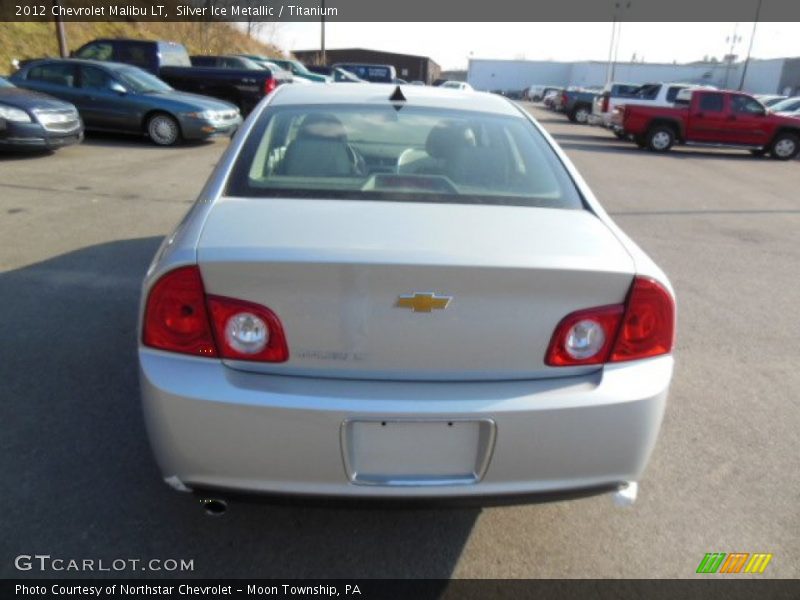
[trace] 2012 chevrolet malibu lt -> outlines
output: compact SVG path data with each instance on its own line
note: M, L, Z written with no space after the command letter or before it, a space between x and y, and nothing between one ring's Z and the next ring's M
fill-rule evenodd
M141 389L150 439L165 480L179 490L218 490L370 498L447 498L609 492L631 499L656 441L673 369L675 307L672 289L663 272L612 222L564 154L528 114L502 96L374 84L283 86L264 100L245 123L184 220L164 242L145 277L141 306L139 352Z

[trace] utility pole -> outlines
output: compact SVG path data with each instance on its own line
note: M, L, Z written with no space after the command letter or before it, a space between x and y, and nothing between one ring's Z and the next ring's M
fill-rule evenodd
M737 35L738 23L735 23L733 35L726 37L726 42L730 42L730 47L729 52L724 59L726 64L725 77L725 82L723 87L727 89L729 85L730 72L736 55L734 53L736 44L742 41L741 36Z
M619 46L621 27L621 21L620 14L622 9L630 9L632 4L630 0L626 2L623 0L617 0L614 4L614 9L612 25L612 35L609 50L609 54L607 74L607 85L613 81L615 68Z
M321 17L321 65L327 65L326 49L325 42L325 0L322 0L321 3L322 12Z
M59 53L62 58L67 58L69 53L66 39L66 35L63 21L60 14L60 0L52 0L53 7L55 9L55 27L59 50Z
M743 90L746 76L749 64L759 18L763 0L758 0L755 17L747 54L745 62L744 62L742 74L738 89L739 91Z

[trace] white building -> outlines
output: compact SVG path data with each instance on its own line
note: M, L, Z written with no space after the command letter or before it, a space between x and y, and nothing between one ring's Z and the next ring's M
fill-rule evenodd
M520 91L536 84L540 85L601 87L606 83L608 72L608 63L597 61L565 62L487 59L470 59L466 80L476 89L485 90ZM662 63L617 62L614 67L613 81L636 83L675 81L708 84L723 88L738 88L741 81L744 63L732 63L706 62L684 64ZM747 70L743 89L751 93L800 95L800 58L780 58L765 60L751 59Z

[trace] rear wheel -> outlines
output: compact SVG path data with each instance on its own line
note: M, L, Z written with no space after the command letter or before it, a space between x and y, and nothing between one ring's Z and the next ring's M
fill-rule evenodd
M779 133L774 140L771 146L770 151L771 157L780 160L789 160L797 156L800 151L800 138L796 135L792 133Z
M647 135L647 148L652 151L657 152L666 152L671 148L675 141L675 132L670 126L656 126L651 128Z
M578 106L573 110L569 116L570 120L577 123L582 124L587 124L590 112L586 106Z
M180 129L178 123L174 118L167 114L159 113L150 117L147 122L147 132L150 138L155 144L163 146L170 146L176 144L180 138Z
M622 131L618 131L616 130L613 132L616 137L621 140L625 140L627 138L627 134Z

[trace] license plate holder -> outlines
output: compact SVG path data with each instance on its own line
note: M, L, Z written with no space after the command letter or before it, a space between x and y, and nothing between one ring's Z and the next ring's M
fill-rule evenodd
M416 420L388 419L351 419L342 423L341 440L344 466L349 479L353 484L388 486L426 486L467 485L479 482L485 474L494 446L496 425L491 419L434 419Z

